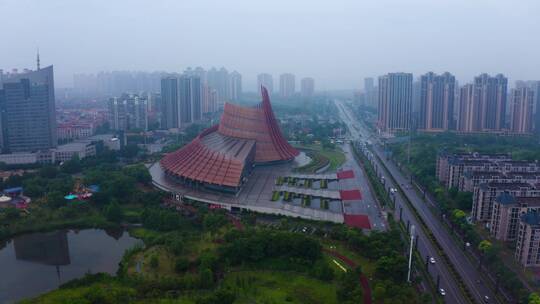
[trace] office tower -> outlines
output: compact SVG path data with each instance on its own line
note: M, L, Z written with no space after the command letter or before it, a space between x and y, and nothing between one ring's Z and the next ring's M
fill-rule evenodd
M230 86L230 99L233 101L239 101L242 94L242 78L241 74L236 71L235 71L230 74L229 80Z
M482 130L481 112L480 101L478 98L475 98L475 90L474 85L470 84L465 84L460 90L458 124L458 131L467 133L474 132L478 132Z
M264 86L270 94L273 93L273 79L272 75L266 73L262 73L257 76L257 89L260 95L261 93L261 86Z
M534 91L535 98L534 105L534 127L533 125L534 130L537 135L540 135L540 81L534 81L532 87Z
M487 74L482 74L474 78L474 98L478 100L480 111L480 119L482 131L500 131L505 127L505 123L507 91L507 84L508 80L501 74L492 77Z
M3 76L3 89L0 90L1 140L2 151L6 153L19 152L28 152L49 149L57 146L57 131L55 109L54 80L53 69L54 67L51 66L35 71L28 71L24 73L11 74Z
M207 81L208 85L216 90L218 99L218 104L221 105L225 102L231 98L230 92L229 75L228 71L223 67L218 70L214 67L207 72Z
M381 132L392 132L409 130L411 117L412 97L412 74L408 73L389 73L389 74L379 77L379 96L378 127Z
M295 77L294 75L289 73L285 73L280 75L280 96L284 98L287 98L293 96L295 92Z
M436 75L432 71L420 77L420 111L419 128L428 131L442 131L454 129L453 111L454 107L455 91L455 77L451 74L447 72L440 75Z
M207 72L201 67L196 67L193 71L193 75L197 76L199 77L202 84L204 84L208 82L207 79Z
M148 104L148 111L154 113L159 113L161 110L161 105L162 103L161 98L161 94L159 93L149 93L147 94Z
M363 104L370 107L377 107L377 89L374 85L374 79L371 77L367 77L369 78L364 78L364 81Z
M114 97L109 99L108 108L108 117L109 125L110 129L115 130L127 130L127 115L126 110L128 109L121 98Z
M364 91L367 92L372 91L374 88L374 79L371 77L366 77L368 78L364 78Z
M312 97L314 93L315 83L314 79L310 77L306 77L301 79L301 93L302 97Z
M515 133L526 134L533 132L533 111L535 98L533 90L526 86L522 87L517 89L513 89L511 92L511 108L510 125L511 131Z
M419 114L421 110L421 90L422 92L421 85L421 81L417 80L413 80L412 107L412 109L413 115L420 116ZM419 124L421 125L421 120Z
M148 103L147 98L136 95L123 94L121 97L114 97L109 100L109 124L111 129L123 131L134 130L141 130L146 131L148 128L148 118L147 107Z
M206 84L202 86L202 113L204 114L213 113L217 111L217 91Z
M179 97L178 99L179 103L179 120L181 126L201 120L202 113L201 92L201 87L200 78L196 76L192 76L182 75L178 80L179 87L178 91Z
M165 129L178 128L179 126L179 115L178 88L178 77L169 76L171 77L166 77L161 80L161 103L162 101L161 110L161 128Z

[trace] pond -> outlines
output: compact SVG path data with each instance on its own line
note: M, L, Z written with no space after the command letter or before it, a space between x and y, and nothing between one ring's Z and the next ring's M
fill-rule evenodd
M0 243L0 303L12 303L21 299L33 297L52 290L73 279L82 277L87 273L107 272L105 273L115 274L125 250L141 242L122 230L110 230L87 229L85 230L64 230L42 233L35 233L18 236L4 243Z

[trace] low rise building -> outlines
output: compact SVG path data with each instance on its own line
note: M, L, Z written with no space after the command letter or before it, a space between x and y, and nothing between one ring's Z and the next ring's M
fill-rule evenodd
M83 159L87 157L96 156L96 147L94 142L74 142L58 146L53 152L54 157L52 162L64 162L70 160L76 156L80 159Z
M88 157L95 156L97 152L96 145L100 143L109 150L117 151L121 149L121 142L117 137L111 134L102 134L80 139L73 142L57 146L56 148L47 150L29 153L22 153L0 154L0 162L10 165L20 165L42 163L40 164L51 163L57 163L66 161L72 159L75 155L82 159Z
M93 135L95 131L95 126L91 124L79 123L81 124L73 123L66 123L60 124L59 122L58 127L58 140L68 140L79 139L89 137Z
M440 153L437 159L436 168L436 175L439 181L445 184L448 189L452 188L456 188L460 191L473 191L475 187L485 182L494 181L508 182L533 180L537 178L536 174L540 173L540 164L536 161L520 161L512 160L510 154L488 154L470 153L452 154Z
M465 192L473 192L475 187L477 187L481 184L487 183L492 181L502 183L522 182L535 184L540 182L540 172L516 172L486 171L468 171L464 173L464 174L459 184L458 190Z
M444 152L440 152L437 158L436 165L436 175L439 181L445 184L449 188L455 187L458 188L459 183L465 172L480 171L496 171L497 163L503 161L511 161L511 156L508 154L491 154L469 153L459 153L451 154Z

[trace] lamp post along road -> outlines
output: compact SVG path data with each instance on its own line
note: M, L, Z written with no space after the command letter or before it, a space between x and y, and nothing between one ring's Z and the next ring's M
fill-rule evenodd
M411 282L410 278L411 276L412 260L412 256L414 243L414 239L415 233L414 235L415 230L415 226L413 225L412 224L410 234L411 236L410 243L409 258L408 267L407 282Z

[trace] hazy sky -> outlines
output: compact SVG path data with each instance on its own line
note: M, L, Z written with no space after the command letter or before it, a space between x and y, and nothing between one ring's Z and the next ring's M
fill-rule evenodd
M273 73L275 82L281 72L292 72L299 77L310 76L315 77L317 89L349 89L362 87L363 78L395 71L413 72L416 76L427 71L454 73L462 83L470 81L473 76L482 72L507 74L511 81L518 79L540 79L540 0L352 0L348 1L288 0L259 1L255 0L151 0L0 0L0 18L3 28L0 38L0 69L34 67L36 47L40 49L42 65L54 64L57 86L72 86L72 73L106 70L152 70L180 71L189 66L220 67L238 71L243 74L245 90L255 89L256 74L263 72Z

